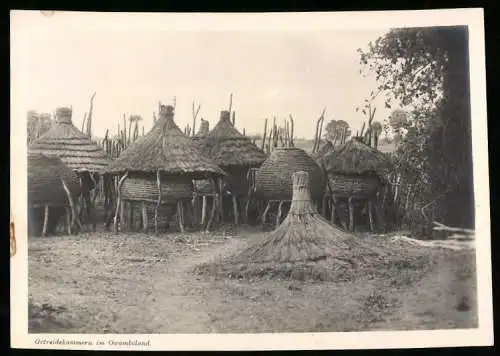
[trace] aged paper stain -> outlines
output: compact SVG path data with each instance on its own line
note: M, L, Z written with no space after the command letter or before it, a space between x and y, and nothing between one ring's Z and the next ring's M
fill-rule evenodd
M11 257L15 255L16 253L16 247L15 228L14 223L11 218L10 227L10 255Z
M41 11L41 14L48 17L52 17L55 13L55 11Z

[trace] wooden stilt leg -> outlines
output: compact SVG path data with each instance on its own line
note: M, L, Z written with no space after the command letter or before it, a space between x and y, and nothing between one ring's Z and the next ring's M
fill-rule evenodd
M327 203L328 200L326 199L329 198L325 195L324 197L323 195L322 208L322 216L324 217L328 216L326 215Z
M201 221L201 226L203 227L205 224L206 217L207 211L207 197L205 194L202 198L202 204Z
M284 201L280 201L278 208L278 210L276 218L276 228L278 228L280 224L281 220L282 212L282 206Z
M217 204L219 199L218 198L217 193L213 198L211 214L208 222L206 228L206 232L208 232L210 228L212 222L214 218Z
M65 190L66 196L67 197L70 209L70 215L71 219L68 228L68 233L71 234L71 227L76 225L77 220L77 216L74 203L73 198L65 181L61 178L61 182L64 190Z
M129 201L127 205L128 205L128 227L129 231L133 231L134 230L134 226L133 222L134 218L134 203L131 201Z
M349 221L349 229L350 231L354 231L354 211L353 206L352 197L349 197L348 200Z
M158 234L158 216L159 210L161 203L162 196L160 171L158 169L157 172L157 179L158 197L157 204L156 204L154 212L154 218L155 234Z
M234 218L234 222L235 226L237 226L239 221L239 216L237 198L233 195L232 194L233 210Z
M125 221L126 223L125 216L125 201L122 200L122 202L120 206L120 226L123 228L121 229L125 229Z
M331 219L330 219L332 224L335 224L336 205L336 202L334 198L332 198L331 197L330 202Z
M145 202L142 202L142 208L143 226L143 232L146 233L147 233L148 229L148 222L147 207Z
M247 225L249 222L249 217L248 213L249 213L250 200L251 200L250 196L247 196L246 198L244 210L244 220Z
M224 222L224 182L222 178L219 178L218 181L218 187L219 187L218 191L218 195L219 199L218 204L220 220L220 223L223 224Z
M368 201L368 211L369 219L370 231L373 232L374 232L374 228L373 213L373 205L371 197Z
M66 212L66 222L68 235L71 235L72 231L71 226L71 211L69 207L67 207L65 208Z
M268 202L264 211L261 218L262 224L263 225L265 225L268 212L270 208L271 201L268 201Z
M47 204L45 204L44 209L44 219L42 231L42 236L45 237L47 232L48 221L49 213L49 205Z
M183 202L181 199L177 204L177 210L178 222L179 228L181 233L184 233L183 213Z
M120 211L122 203L121 200L121 188L124 181L127 177L128 176L128 172L127 171L119 181L117 185L117 198L116 209L114 219L114 229L115 233L118 233L118 215Z

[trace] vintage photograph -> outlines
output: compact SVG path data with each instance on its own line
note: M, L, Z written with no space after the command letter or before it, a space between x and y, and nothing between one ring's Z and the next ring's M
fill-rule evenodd
M66 347L70 341L47 341L43 335L129 335L121 345L134 345L134 334L233 334L459 330L479 328L482 315L478 290L478 244L490 244L489 224L478 233L478 221L489 223L489 201L478 202L477 178L488 194L488 166L480 168L474 152L487 152L487 137L474 143L473 131L486 136L486 110L474 115L471 102L471 80L486 80L471 74L471 31L464 18L464 25L397 26L388 21L386 26L333 28L246 28L233 30L229 27L169 29L151 24L167 14L142 15L19 11L18 28L12 35L17 90L12 94L17 121L23 132L15 140L27 148L11 164L25 160L26 183L25 226L15 223L16 240L11 242L11 261L26 252L27 287L23 314L29 335L36 335L35 347Z

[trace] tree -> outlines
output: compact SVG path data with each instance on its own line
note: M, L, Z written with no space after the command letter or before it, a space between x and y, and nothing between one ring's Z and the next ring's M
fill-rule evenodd
M388 119L390 128L391 128L394 133L401 133L401 129L408 125L408 118L407 114L404 110L400 109L397 109L393 111L392 112Z
M342 143L343 139L344 141L351 135L351 131L349 125L346 121L342 120L335 120L331 119L328 123L325 128L325 138L330 141L331 141L334 146L338 142Z
M408 119L400 125L406 132L396 153L398 168L403 171L418 184L422 190L422 200L435 206L435 215L450 224L466 226L474 226L471 123L468 52L468 32L466 27L433 27L431 28L409 28L392 30L369 45L367 51L359 50L361 63L365 71L375 73L378 84L377 91L371 93L370 100L383 93L386 100L385 106L389 108L394 100L408 112Z

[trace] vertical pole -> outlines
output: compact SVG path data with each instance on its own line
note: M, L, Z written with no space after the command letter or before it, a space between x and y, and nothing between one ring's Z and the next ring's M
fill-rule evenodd
M66 219L67 229L68 235L71 235L72 230L71 229L71 211L69 207L67 207L65 208L66 212Z
M284 201L283 200L279 202L278 210L276 220L276 228L278 228L280 224L281 220L282 210L282 206Z
M42 231L42 236L45 237L47 232L48 221L49 213L49 206L46 202L44 208L44 219Z
M143 200L142 204L142 208L143 226L143 232L146 233L147 233L148 227L148 223L147 208L146 204Z
M348 200L349 219L349 229L350 231L354 231L354 213L352 197L349 197Z
M207 197L208 196L204 195L202 197L202 204L201 221L201 225L204 226L206 218L207 210Z
M368 201L368 209L369 219L370 231L373 232L374 232L374 228L373 213L373 205L372 198L369 198Z
M239 218L238 213L238 206L237 199L233 194L232 197L233 207L234 219L234 223L237 227Z

